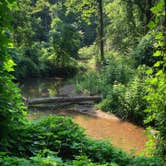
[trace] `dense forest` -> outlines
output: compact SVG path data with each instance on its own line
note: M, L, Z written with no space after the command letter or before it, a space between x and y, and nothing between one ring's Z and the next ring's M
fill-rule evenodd
M166 72L166 0L1 0L0 3L0 165L5 166L63 166L161 166L166 164ZM62 78L66 80L70 79L75 85L75 91L79 94L88 94L92 96L98 95L102 96L102 100L95 105L95 108L115 115L123 121L128 121L146 129L150 139L147 144L145 152L138 155L131 155L113 145L108 141L102 140L94 140L86 135L84 130L69 117L53 115L36 120L30 120L26 117L29 111L19 86L27 79L41 78L40 80L51 77Z

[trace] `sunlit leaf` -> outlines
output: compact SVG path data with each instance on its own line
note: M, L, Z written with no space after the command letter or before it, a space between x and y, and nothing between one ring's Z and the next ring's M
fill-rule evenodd
M9 72L14 71L14 68L12 68L16 65L13 60L10 59L4 63L4 68Z
M161 51L158 50L152 55L156 57L161 56Z
M154 65L154 67L158 67L163 63L161 61L157 61Z
M150 75L150 74L154 73L153 72L152 68L149 69L145 72Z

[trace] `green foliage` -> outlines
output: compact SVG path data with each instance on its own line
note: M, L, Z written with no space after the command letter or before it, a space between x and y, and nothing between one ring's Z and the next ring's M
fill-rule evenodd
M103 68L103 74L105 78L104 79L106 82L106 84L113 84L115 82L119 82L125 84L129 81L133 74L132 63L132 59L131 59L127 57L121 57L117 54L114 53L113 56L110 52L110 56L108 53L109 58L107 60L108 65Z
M75 58L77 57L77 53L80 46L79 33L77 33L75 28L71 25L63 23L60 19L57 18L52 21L50 35L50 42L52 43L54 52L52 56L55 56L55 62L58 66L63 67L67 66L71 58Z
M155 41L154 36L149 33L150 34L145 35L141 40L137 46L134 50L133 55L131 55L135 58L136 62L136 66L143 64L147 65L148 66L152 66L156 61L158 59L152 56L155 48L154 49L154 45Z
M26 77L31 77L38 76L40 73L41 72L40 69L41 64L39 60L39 56L36 54L39 54L39 50L38 49L34 47L34 44L31 48L26 47L18 49L13 49L9 51L11 55L12 56L15 63L17 64L15 68L14 74L16 78L20 80Z
M146 116L146 115L143 111L146 107L147 104L143 98L146 94L145 86L146 86L144 79L146 78L145 71L144 73L145 68L144 67L137 69L137 75L126 85L125 85L121 83L115 82L111 87L107 92L106 98L100 103L99 103L97 107L101 108L102 110L111 112L123 119L128 119L138 124L143 125L143 121Z
M104 162L115 160L115 162L125 165L128 161L127 155L123 152L117 149L114 149L110 143L101 141L93 141L86 137L82 129L77 125L72 122L71 119L62 117L51 116L38 122L33 123L16 130L15 132L11 133L10 138L7 144L1 144L2 150L4 150L10 154L13 154L18 157L32 157L38 155L42 150L48 149L51 151L56 152L58 156L64 159L74 159L74 156L85 155L93 161L101 163L106 163Z
M122 151L113 147L108 141L95 141L85 136L84 131L69 118L55 116L51 116L45 119L28 123L25 119L25 107L23 104L19 90L13 82L14 77L11 74L14 70L15 63L17 63L15 75L21 78L28 76L37 76L41 74L48 73L48 74L57 72L61 73L72 73L77 65L76 60L78 50L80 46L80 34L85 35L85 23L89 21L94 23L94 18L91 14L96 13L96 9L98 1L79 1L79 5L75 5L77 1L71 1L70 4L78 13L82 10L84 21L76 21L76 17L71 11L66 14L66 1L41 1L43 0L33 1L27 0L18 2L16 7L16 1L12 0L5 0L0 6L0 93L0 165L23 165L27 166L34 165L92 165L109 165L113 166L140 165L144 166L151 165L157 166L164 165L156 156L150 158L144 157L130 157ZM163 40L164 36L161 32L161 22L164 15L163 11L164 1L162 0L154 7L150 10L156 15L155 21L149 23L149 27L154 29L151 33L142 38L137 46L139 40L147 30L142 26L149 22L149 9L151 5L150 0L146 5L144 1L124 1L117 0L109 2L104 2L107 19L111 19L111 23L107 28L107 45L110 43L121 51L129 51L137 45L136 49L132 51L138 64L145 64L151 66L154 62L151 56L154 46L151 45L155 42L155 51L154 56L158 58L153 68L147 71L150 76L146 81L145 67L140 67L136 70L133 69L132 62L129 56L108 55L107 65L102 68L99 72L91 72L83 76L84 83L77 82L79 86L93 94L102 93L105 99L99 105L102 109L112 112L118 115L123 119L128 118L140 124L147 117L146 122L153 122L158 131L157 152L161 157L165 157L166 124L165 101L166 96L165 89L165 53ZM14 34L10 34L11 13L11 9L14 17L12 23ZM8 38L12 37L16 48L12 49L13 45ZM83 34L76 31L84 29ZM141 12L146 11L142 18ZM145 113L143 111L149 103ZM15 62L10 58L11 54ZM78 28L81 24L82 28ZM110 46L106 49L110 50ZM153 38L156 34L155 40Z
M77 158L71 162L71 165L76 166L88 166L86 165L91 166L107 166L107 164L100 164L93 162L89 159L88 158L87 156L77 156L79 157L75 157Z
M68 10L67 13L71 11L71 9L78 14L80 14L81 11L81 16L79 17L81 17L87 22L89 22L92 15L95 15L93 14L97 15L97 3L99 3L95 0L90 1L86 0L84 0L80 1L76 0L69 1L71 0L67 1L66 0L65 4Z
M78 51L79 55L79 58L86 58L84 59L89 58L90 58L94 55L95 51L95 46L93 43L93 45L82 47L84 48L79 49L79 53Z
M31 77L43 75L47 75L58 74L58 76L71 75L75 74L78 68L77 61L72 58L77 58L77 53L81 43L81 45L85 45L86 42L90 44L94 41L95 35L94 31L89 33L89 29L91 32L94 26L95 28L95 24L93 23L89 25L83 20L78 19L76 15L71 11L67 13L65 3L67 2L55 1L44 1L40 0L34 1L27 0L23 1L17 1L17 6L16 10L11 11L13 16L12 24L13 32L11 35L14 42L15 50L9 51L14 60L17 65L14 74L18 80L20 80L26 77ZM91 18L91 21L94 22L94 18Z
M130 166L139 166L137 165L142 166L164 166L165 164L165 163L160 161L157 157L149 157L151 158L143 157L136 157L132 160L131 160L130 164L127 165Z
M105 96L107 95L110 88L112 89L112 85L117 82L120 83L127 84L127 83L130 79L131 75L133 75L133 71L131 63L129 58L128 57L124 58L119 57L117 54L113 55L110 55L109 53L109 58L107 59L107 63L109 63L98 72L94 71L87 73L82 76L82 78L77 79L77 87L80 87L80 90L85 89L87 89L91 94L102 93L104 97ZM94 81L95 79L95 83ZM83 81L84 80L86 81Z
M148 106L146 110L145 110L149 115L145 122L148 123L152 121L155 121L155 126L158 131L158 135L157 150L156 149L157 154L161 156L163 158L165 158L166 154L166 127L165 129L166 123L166 113L165 109L166 105L165 101L166 95L166 84L165 79L166 81L165 66L166 62L165 45L165 41L164 37L165 33L162 33L161 24L160 20L164 19L165 15L164 10L165 4L163 0L161 0L151 9L155 16L155 19L153 23L154 25L151 27L152 31L152 35L156 35L155 37L156 39L154 56L158 58L158 61L154 64L152 68L147 71L149 75L149 77L146 81L148 85L147 90L148 94L145 97L148 103ZM158 29L159 27L159 29L156 34L156 29Z
M78 125L73 123L71 119L60 116L50 116L46 118L38 121L35 121L25 126L15 130L14 132L10 134L10 138L6 144L1 144L0 163L5 166L12 165L17 165L22 166L23 164L27 166L34 165L34 166L41 165L59 165L72 165L76 166L83 165L114 166L137 165L140 161L143 166L147 166L148 164L155 165L156 162L159 166L163 164L158 159L150 158L146 158L130 157L122 151L113 147L108 141L95 141L86 137L83 130ZM5 153L1 152L5 151Z
M41 120L40 122L35 122L18 129L13 133L11 133L11 138L15 138L14 139L10 139L9 142L4 149L8 149L8 151L18 155L18 156L23 157L27 156L31 157L38 154L41 150L48 149L57 152L65 158L69 155L69 156L73 156L82 147L77 147L77 141L81 143L81 139L84 135L83 130L78 127L78 125L73 124L71 120L72 119L68 119L60 117L49 117L49 118ZM15 133L16 135L13 134Z
M138 124L142 125L146 115L143 110L146 109L147 103L144 98L147 93L145 88L146 84L144 80L146 79L146 66L141 66L136 70L133 69L130 59L117 57L111 56L113 57L109 58L108 65L104 67L101 71L97 72L91 72L84 74L80 79L80 77L76 79L77 87L77 91L88 92L93 95L98 93L102 94L104 98L96 107L100 108L105 111L114 113L118 116L123 119L129 119L134 122Z
M88 156L92 161L102 163L109 162L113 160L118 163L121 163L121 165L125 165L128 161L127 155L123 152L117 149L114 149L110 143L101 141L93 141L86 137L82 129L77 125L72 122L71 119L62 117L56 117L50 116L49 118L27 125L24 127L16 130L14 133L18 133L15 135L11 134L12 139L9 140L8 144L4 145L0 145L5 149L8 149L8 153L14 154L20 157L31 157L35 156L42 151L46 149L56 152L58 156L62 157L64 159L74 159L75 156L84 155Z
M10 12L13 7L15 7L15 2L14 0L12 1L5 1L4 3L0 3L0 18L1 16L0 23L0 74L0 141L5 140L5 139L8 134L8 133L12 132L14 128L16 128L24 123L25 108L21 100L21 96L18 89L14 83L11 81L15 78L9 73L14 70L13 67L15 64L7 52L7 48L13 47L12 46L12 44L9 39L9 33L11 17L11 13Z
M85 45L85 43L91 44L94 40L95 36L94 32L89 35L89 28L92 32L93 25L95 24L89 25L83 20L78 20L77 16L71 11L68 13L64 2L58 1L44 1L40 0L34 1L27 0L23 1L19 0L17 6L17 10L12 11L14 18L12 22L13 32L11 36L14 42L15 50L9 52L13 58L14 57L15 62L17 65L14 72L17 79L20 80L27 77L31 77L45 75L49 76L51 75L66 76L70 76L75 74L79 67L78 63L75 59L77 58L78 50L81 45ZM94 21L93 17L91 20Z
M41 152L35 156L28 159L26 158L24 158L12 156L11 157L3 155L5 156L0 156L0 164L2 164L4 166L18 165L19 166L32 166L30 165L37 166L41 166L39 165L46 166L50 165L53 166L62 166L63 164L62 160L60 159L62 158L57 157L55 153L50 151L46 149L42 152Z
M140 7L143 11L146 7L146 3L142 0L138 1L134 1L128 0L129 1L121 0L115 0L111 2L105 2L105 12L108 17L108 22L106 26L106 49L109 50L115 49L123 53L126 51L128 52L137 45L137 43L144 32L143 33L144 29L143 21L140 16L141 14L145 14L141 11L140 13ZM140 3L141 7L137 4Z

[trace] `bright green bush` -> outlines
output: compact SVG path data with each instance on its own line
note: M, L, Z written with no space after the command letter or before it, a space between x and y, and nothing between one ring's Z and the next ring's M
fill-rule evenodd
M165 29L165 23L166 19L163 23L161 20L164 20L166 15L165 9L166 3L164 0L160 0L159 2L158 0L155 6L151 8L151 10L154 16L149 25L149 26L151 30L150 36L155 36L155 41L154 48L155 46L155 51L152 58L158 59L157 60L153 66L146 72L150 75L146 81L148 85L147 88L147 92L148 92L145 98L148 104L148 106L145 112L148 113L148 116L145 122L145 123L149 123L154 122L154 126L155 128L158 132L156 133L157 141L156 151L157 155L165 161L166 161L166 99L166 75L165 71L166 67L166 63L165 36L166 38Z
M77 75L75 79L76 79L76 90L79 92L88 93L86 92L93 94L95 94L99 93L100 89L100 74L96 72L90 72L86 73L82 75Z
M88 156L79 156L77 157L76 158L76 159L72 161L72 165L75 166L106 166L109 164L100 164L92 162L91 160L86 157Z
M12 47L12 44L9 39L9 33L11 17L11 11L13 6L14 8L14 0L12 1L5 1L2 3L0 3L0 33L0 140L1 142L6 140L8 135L8 133L13 132L13 129L17 128L19 125L23 125L25 121L25 108L22 101L21 102L21 97L20 92L16 85L13 82L14 77L10 73L13 72L14 63L12 59L9 55L7 50L11 47Z
M125 99L125 95L126 89L124 85L120 83L117 83L113 85L111 89L109 89L108 93L107 91L107 95L103 101L96 106L100 108L104 111L110 112L115 114L121 118L123 119L127 118L125 113L127 113L124 110L125 102L124 104Z
M96 51L95 50L95 44L92 45L83 47L84 48L79 49L79 53L78 51L79 55L79 58L90 58L94 55Z

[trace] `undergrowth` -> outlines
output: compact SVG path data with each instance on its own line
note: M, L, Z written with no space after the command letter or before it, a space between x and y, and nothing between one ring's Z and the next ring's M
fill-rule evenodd
M107 65L101 68L96 71L90 70L81 75L77 75L76 80L76 88L77 92L88 93L92 95L100 94L103 96L103 100L98 104L96 106L104 111L114 113L122 119L127 119L131 121L140 125L144 125L144 119L146 119L146 113L142 110L145 110L147 104L144 98L146 94L146 85L145 80L147 76L146 71L147 67L143 65L138 67L136 70L134 67L131 58L127 57L121 57L116 54L112 52L107 59Z
M104 166L131 166L135 165L150 166L161 166L162 164L159 159L154 158L138 157L133 157L129 156L121 150L113 147L109 142L105 141L95 141L89 138L85 135L84 130L74 123L73 124L72 119L60 116L50 116L38 121L34 121L30 123L23 127L17 129L8 135L8 139L4 142L0 144L1 149L0 156L0 165L7 166L14 165L23 166L28 166L32 165L36 166L39 165L54 166L58 165L59 166L63 165L68 166L72 165L76 166L80 166L84 165L93 166L97 165Z

